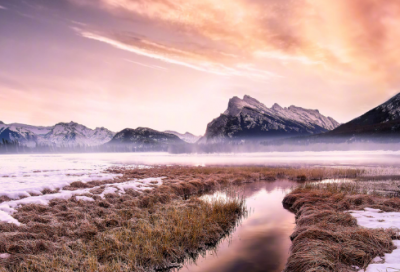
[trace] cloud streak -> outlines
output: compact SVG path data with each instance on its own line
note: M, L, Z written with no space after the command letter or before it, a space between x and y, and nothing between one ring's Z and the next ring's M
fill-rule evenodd
M154 65L149 65L135 61L127 59L125 59L126 62L133 63L133 64L148 68L158 70L166 70L168 69L160 66Z
M230 75L240 71L236 67L242 67L262 58L267 62L271 60L294 61L310 66L325 67L339 71L345 71L358 76L367 76L389 84L398 83L400 79L394 72L400 68L400 55L396 52L400 45L400 2L396 0L351 0L218 0L155 0L150 2L146 0L98 0L89 2L108 11L115 16L123 18L131 17L140 18L190 42L200 46L193 48L188 48L183 45L150 40L133 41L128 33L101 36L88 33L81 33L85 37L108 43L118 48L203 71Z
M252 68L250 64L237 64L231 60L236 58L236 56L223 53L210 48L197 48L193 47L183 48L178 48L168 44L155 42L131 33L101 33L88 31L77 28L73 28L83 37L102 42L110 45L116 48L128 51L136 54L172 64L182 66L199 71L222 76L236 76L252 78L266 79L277 78L278 76L268 71ZM148 68L159 68L158 66L154 66L146 65Z

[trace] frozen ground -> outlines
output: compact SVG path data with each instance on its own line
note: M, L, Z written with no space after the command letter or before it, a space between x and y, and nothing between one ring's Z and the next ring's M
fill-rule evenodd
M124 194L126 190L131 189L139 191L151 189L162 184L162 178L149 178L145 179L136 179L121 183L112 183L92 188L76 190L75 191L61 190L57 193L37 196L32 196L17 200L7 201L0 203L0 221L20 225L20 224L12 215L20 205L33 204L48 205L51 200L56 199L69 199L75 195L78 201L95 201L92 197L96 195L90 192L103 188L102 193L97 195L103 198L108 194ZM86 195L91 195L91 197Z
M22 197L28 197L34 195L41 195L43 190L47 189L51 190L60 189L71 184L73 182L78 181L82 182L112 180L119 176L113 174L105 173L106 169L113 165L111 162L92 159L81 159L66 155L42 156L32 155L12 156L0 156L0 197L5 196L14 199L18 199Z
M356 218L359 226L370 228L396 228L400 230L400 212L382 212L381 210L377 209L366 208L364 211L351 211L352 216ZM368 266L365 272L391 272L400 271L400 241L397 240L393 242L398 248L389 254L385 254L383 258L378 257L373 260L373 263ZM364 270L359 271L364 272Z

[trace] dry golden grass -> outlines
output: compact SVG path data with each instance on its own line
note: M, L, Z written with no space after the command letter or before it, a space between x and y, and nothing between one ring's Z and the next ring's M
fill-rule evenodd
M225 201L217 200L209 203L193 198L187 201L181 200L175 200L164 204L160 202L147 204L147 208L139 208L140 204L129 197L110 196L105 200L98 200L94 203L88 202L83 203L72 200L66 201L53 201L50 207L32 205L21 208L18 215L18 220L27 224L21 227L5 224L1 225L0 244L0 252L8 252L12 256L7 259L0 259L0 265L8 271L152 271L156 269L167 268L202 249L206 249L214 244L232 229L237 221L245 212L245 208L243 200L239 198L232 198Z
M303 167L286 167L288 168L276 167L248 166L219 166L197 167L171 166L173 167L155 167L151 169L137 169L115 168L110 169L109 172L116 174L123 174L121 180L125 181L134 178L141 178L149 176L149 172L154 176L160 177L161 176L167 177L166 182L173 182L177 180L182 181L191 181L194 179L199 179L203 181L209 178L220 180L224 179L230 182L234 181L238 183L260 181L272 181L280 179L287 179L297 181L317 181L327 179L356 178L362 174L364 170L345 168Z
M350 210L360 210L367 207L376 208L385 211L400 211L400 199L386 197L375 194L363 194L361 185L353 183L341 183L337 184L307 184L296 189L284 198L283 204L296 214L296 229L291 238L293 242L291 253L285 271L289 272L332 271L356 271L355 267L365 268L375 257L391 252L394 248L392 239L398 238L396 230L369 229L358 227L355 219L345 211Z
M28 205L19 208L14 217L25 225L19 226L0 223L0 253L10 253L11 257L0 260L0 271L150 271L177 266L186 258L194 257L200 251L212 246L231 230L245 212L245 204L241 198L233 198L226 201L216 200L210 203L200 201L197 197L205 193L239 184L280 179L288 179L300 181L311 180L320 180L326 178L353 178L360 174L359 170L318 168L309 169L295 168L237 167L175 167L157 167L150 169L135 169L113 168L110 172L122 174L115 182L124 182L135 178L139 179L151 177L166 177L161 186L139 193L133 190L127 190L125 195L109 194L103 199L97 195L102 192L101 186L109 182L105 181L84 183L76 182L64 189L97 188L90 191L95 202L78 201L74 198L67 200L52 200L48 206Z

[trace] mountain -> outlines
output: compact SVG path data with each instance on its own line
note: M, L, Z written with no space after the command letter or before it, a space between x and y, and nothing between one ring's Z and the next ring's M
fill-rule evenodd
M0 124L0 140L4 139L8 141L17 141L22 144L29 146L36 146L39 137L43 136L51 130L51 127L47 127L33 126L22 124L16 123L10 124L6 124L2 123L4 124Z
M227 140L260 139L261 138L278 138L316 134L326 132L334 129L338 127L339 123L330 117L326 117L320 114L318 110L310 110L292 106L288 108L284 108L276 104L270 109L255 99L247 95L242 99L234 97L229 101L228 108L225 112L208 124L206 134L198 143L214 143Z
M324 136L352 136L369 137L392 136L400 136L400 93L386 102L371 110L359 117L347 123L342 125L330 132L324 134Z
M196 136L188 132L184 133L186 134L181 134L177 132L173 131L164 131L164 133L172 134L177 136L182 140L188 143L195 143L202 137L200 136Z
M110 141L114 137L115 133L108 130L104 128L97 128L93 130L74 122L68 123L61 123L57 124L46 134L38 138L38 142L39 144L59 146L70 146L79 145L96 146L101 145Z
M142 148L140 147L153 146L164 146L174 144L183 144L184 142L177 136L172 134L161 132L147 128L143 128L131 129L127 128L116 134L113 138L107 145L113 145L132 146Z
M15 123L13 124L0 124L0 139L5 139L9 141L16 140L22 144L29 146L43 145L50 146L76 146L80 145L93 146L101 145L109 141L114 137L115 133L103 128L90 129L82 125L72 122L68 123L60 123L50 127L31 126L29 125Z

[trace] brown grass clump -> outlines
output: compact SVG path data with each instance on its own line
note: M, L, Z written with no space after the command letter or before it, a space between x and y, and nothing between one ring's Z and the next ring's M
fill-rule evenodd
M209 204L194 198L187 203L178 200L167 205L157 204L153 206L151 210L137 209L125 209L104 211L107 215L101 218L81 218L77 211L79 207L74 205L72 201L65 201L69 208L76 211L70 213L76 215L75 222L68 223L53 217L54 222L51 226L37 223L29 223L24 227L16 227L9 232L2 233L0 237L0 252L10 252L12 257L0 260L0 264L8 271L150 271L167 268L202 249L206 249L213 245L233 227L236 221L244 212L244 202L240 199L232 199L224 202L217 200Z
M368 229L359 227L356 220L345 210L361 210L367 207L377 208L386 211L400 211L400 199L395 198L389 199L383 196L362 194L351 184L337 184L335 185L306 185L294 190L293 192L286 196L283 202L286 207L296 214L296 230L291 236L293 243L285 271L289 272L332 271L356 271L355 267L364 268L375 258L391 252L395 248L391 240L396 237L396 230Z
M30 205L22 207L16 215L19 221L26 224L20 227L9 224L0 224L0 253L9 253L12 257L5 259L0 259L0 266L7 271L151 271L157 269L166 268L178 262L202 249L207 249L228 233L245 211L243 199L235 198L224 201L216 200L208 204L193 197L187 201L176 199L166 205L156 200L169 201L161 197L144 196L137 200L133 200L129 197L124 200L120 198L109 203L109 199L93 202L78 203L72 199L68 201L64 200L52 201L49 207L37 205ZM140 201L151 199L150 204L139 206ZM103 207L106 202L107 208ZM117 197L113 196L111 200Z

